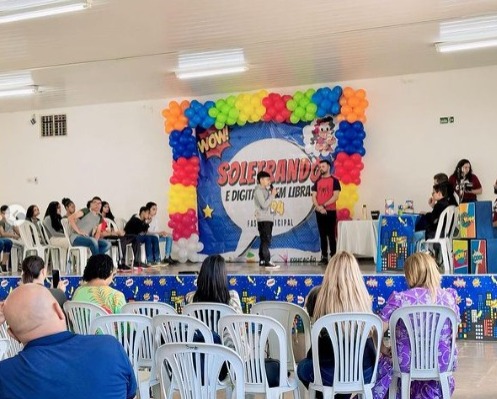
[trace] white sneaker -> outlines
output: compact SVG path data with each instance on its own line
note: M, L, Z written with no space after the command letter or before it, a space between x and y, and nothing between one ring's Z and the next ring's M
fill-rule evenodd
M277 265L273 263L271 261L266 264L263 266L267 269L279 269L280 267L280 265Z

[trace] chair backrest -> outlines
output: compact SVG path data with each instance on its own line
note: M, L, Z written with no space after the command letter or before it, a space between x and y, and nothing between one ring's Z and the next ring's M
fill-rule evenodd
M39 225L39 228L43 245L50 245L50 240L48 232L46 227L44 221L40 221L38 227Z
M228 315L233 315L237 312L231 307L225 304L218 303L204 302L197 302L195 303L187 304L183 309L182 314L188 315L196 318L200 320L206 324L213 332L219 333L218 324L221 317Z
M101 333L114 336L122 345L129 359L134 370L137 381L139 381L138 372L140 365L140 352L143 345L149 345L151 349L153 344L148 338L147 329L152 330L152 319L146 316L141 315L121 314L115 314L97 317L91 322L90 329L90 333L95 334Z
M172 378L178 389L182 399L217 399L218 378L222 367L225 362L229 363L229 370L237 399L245 398L245 385L243 364L239 355L232 350L217 344L207 343L169 343L158 347L156 354L156 367L160 372L161 384L163 392L163 397L168 397L165 388L168 383L167 369L164 365L165 361L169 366L172 373Z
M446 238L450 238L453 231L455 227L456 222L455 215L455 206L451 205L444 209L438 220L437 227L434 239Z
M3 357L0 357L0 360L3 359L12 357L16 355L23 349L23 345L8 334L8 327L6 322L5 322L0 325L0 338L6 340L10 343L9 344Z
M459 208L456 206L454 206L454 212L452 226L448 237L450 240L454 237L456 229L457 229L459 218Z
M277 321L270 317L261 315L241 315L237 314L222 317L219 322L219 330L223 339L223 343L226 343L228 337L233 343L235 350L244 361L244 367L246 384L250 384L251 391L267 392L269 390L265 368L266 346L268 343L269 335L273 333L277 337L280 366L279 378L280 386L288 386L287 352L286 347L287 337L285 328Z
M91 322L96 318L100 316L107 315L107 312L101 307L92 303L73 301L66 301L63 306L66 315L68 320L69 329L75 333L80 334L87 335L91 334L90 329Z
M61 221L61 223L63 227L64 234L70 244L71 242L70 240L71 230L68 219L66 218L62 218Z
M124 228L126 224L126 220L123 218L115 217L115 223L119 230L124 231Z
M137 301L135 302L131 302L124 305L121 310L121 313L139 314L147 316L152 318L158 315L177 314L176 310L171 306L165 303L160 302L142 301Z
M6 357L8 349L10 345L10 340L6 339L0 339L0 360L2 360Z
M19 227L19 231L22 241L23 241L26 248L28 250L32 248L36 248L37 246L35 239L38 234L34 225L34 224L28 221L24 221Z
M213 343L213 337L212 332L206 324L199 320L193 317L185 315L170 314L168 315L158 315L154 317L152 321L155 334L155 345L157 347L164 343L177 343L194 342L195 333L198 332L204 337L204 343Z
M357 391L363 391L365 387L363 361L367 341L370 335L377 344L383 337L382 320L377 316L370 313L341 313L339 314L328 314L318 319L311 328L311 343L313 350L313 359L314 381L315 385L323 385L319 361L319 340L325 330L326 334L330 337L334 355L334 375L333 388L336 393L349 393ZM375 383L379 352L379 348L376 352L375 364L370 384Z
M392 357L394 370L400 372L399 358L397 352L397 336L396 331L401 320L408 334L410 347L410 373L413 378L424 378L432 376L438 376L439 371L439 348L442 329L446 323L450 323L452 332L451 341L451 348L448 360L448 370L452 370L453 367L456 345L455 341L457 333L457 315L452 309L444 306L436 305L418 305L402 307L396 310L392 314L389 323L392 339Z
M307 312L301 307L295 304L281 301L262 301L254 304L251 308L251 314L258 314L268 316L273 318L282 324L286 330L288 339L287 342L287 350L288 370L295 370L295 361L291 336L293 328L295 327L296 318L299 317L302 323L304 330L304 338L305 354L310 348L310 318ZM274 335L270 335L269 340L269 349L271 356L279 357L277 351L278 347Z
M108 218L104 218L104 219L111 231L118 231L119 229L116 223L112 220Z

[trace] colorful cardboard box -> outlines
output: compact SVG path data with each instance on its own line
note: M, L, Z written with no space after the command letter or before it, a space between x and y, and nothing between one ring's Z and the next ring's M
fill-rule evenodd
M453 245L453 258L454 274L468 274L469 270L469 265L470 261L469 257L470 245L470 240L464 239L454 239L452 243Z
M472 239L470 243L470 265L469 272L475 274L487 274L487 247L485 239Z
M488 239L490 240L486 240L487 260L487 273L496 274L497 274L497 239Z
M492 205L491 201L480 201L476 202L459 204L459 238L468 238L489 239L493 239L492 216Z

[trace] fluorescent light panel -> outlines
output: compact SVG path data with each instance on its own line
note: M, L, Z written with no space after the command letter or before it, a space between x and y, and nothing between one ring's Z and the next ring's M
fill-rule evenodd
M27 87L23 88L6 90L0 90L0 99L1 97L20 96L29 95L38 93L38 86L30 86L32 87Z
M248 70L245 60L243 49L231 49L233 50L216 51L187 54L183 54L179 56L178 63L178 69L175 71L177 78L182 79L195 78L220 75L227 74L240 73Z
M5 23L18 21L42 17L83 10L91 6L91 0L0 0L0 23Z
M487 16L440 23L440 42L435 44L437 51L442 53L466 50L486 48L490 47L497 46L497 16Z

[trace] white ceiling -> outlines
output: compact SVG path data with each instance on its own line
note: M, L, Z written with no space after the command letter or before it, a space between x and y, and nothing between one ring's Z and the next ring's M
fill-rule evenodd
M0 25L0 74L17 71L31 71L34 83L42 87L43 92L31 97L0 99L0 112L62 107L88 104L162 98L199 96L221 93L328 82L493 65L497 65L497 51L493 49L439 55L432 44L438 40L439 22L466 17L497 14L497 0L249 0L93 0L92 8L82 12ZM243 48L250 70L242 74L183 81L176 78L174 74L179 53L228 49Z

